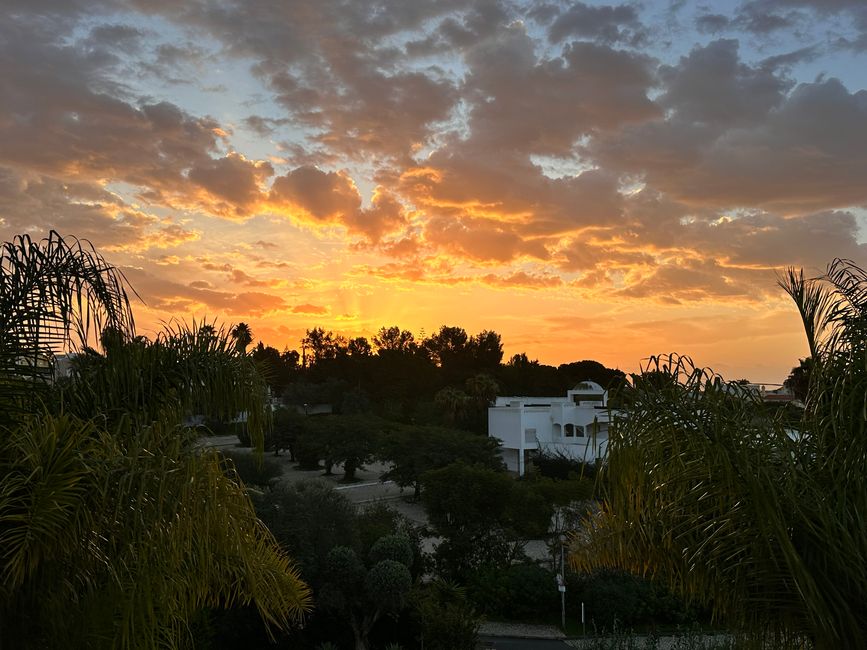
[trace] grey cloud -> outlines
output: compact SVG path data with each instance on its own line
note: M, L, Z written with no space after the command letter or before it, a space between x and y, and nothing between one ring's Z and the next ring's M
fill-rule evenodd
M760 63L760 67L769 70L776 70L782 68L788 68L803 62L809 62L818 58L822 53L822 48L817 45L812 45L789 52L764 58Z
M284 118L270 118L257 115L251 115L243 119L245 125L261 137L268 137L276 131L279 127L291 122L291 120Z
M725 258L731 265L777 267L795 265L807 268L821 268L836 256L859 260L867 260L867 247L857 242L858 230L857 222L851 213L843 211L828 211L798 217L786 218L776 214L762 213L746 215L732 219L713 222L695 222L684 228L682 233L683 241L690 242L696 250L709 250L716 256Z
M261 183L275 172L269 163L249 161L234 152L219 159L209 159L205 162L190 169L188 176L193 183L202 187L215 196L229 201L233 205L238 216L246 216L262 197Z
M150 248L165 248L197 239L198 233L176 223L147 214L123 202L120 198L94 183L80 182L63 182L40 175L20 173L8 168L0 167L0 222L3 226L3 236L5 241L17 234L26 232L36 237L45 236L52 229L92 241L98 247L109 249L125 248L140 251Z
M716 40L703 47L696 47L675 66L662 66L659 75L666 91L659 100L662 105L674 111L678 119L688 122L719 124L730 124L749 123L762 117L782 101L791 82L776 76L772 71L760 68L752 68L740 62L738 55L738 42L734 40Z
M117 23L115 24L100 24L91 29L87 40L90 45L115 49L125 53L132 53L141 49L141 41L145 35L144 31L130 25Z
M549 29L548 36L551 41L557 43L573 36L594 39L607 43L625 42L636 47L646 39L646 32L640 22L636 6L631 4L592 6L577 1L558 16Z
M733 42L719 41L694 51L677 66L665 69L660 76L668 86L659 101L669 109L668 119L625 128L622 132L596 137L584 151L606 165L640 175L651 189L669 194L672 199L697 207L725 208L750 206L796 214L861 204L867 201L867 190L862 180L867 164L867 91L851 93L835 78L802 85L787 92L789 82L767 69L747 66L737 60Z
M136 106L121 98L127 93L109 77L103 61L80 49L37 42L27 33L13 33L7 28L6 38L0 46L0 154L0 161L50 173L114 178L159 189L183 185L182 169L207 158L217 145L216 122L208 118L195 118L168 102Z
M446 118L457 97L452 82L427 71L401 69L401 48L386 44L387 37L418 28L464 3L421 0L410 3L388 0L366 3L337 0L312 4L274 1L247 5L184 3L175 8L162 8L177 20L202 28L224 43L229 53L255 59L253 70L270 84L284 108L299 123L321 132L319 139L344 156L407 156L415 143L423 142L429 135L433 124ZM489 17L499 4L479 2L475 14Z
M566 154L580 136L596 129L614 129L626 123L643 121L658 116L660 110L646 95L653 82L650 60L642 56L591 43L575 42L566 47L562 58L537 60L532 39L519 27L512 27L468 51L466 59L470 70L465 87L472 102L470 124L472 145L487 149L516 150L528 153Z
M744 5L747 12L763 13L771 15L778 11L794 10L784 14L788 17L798 17L798 11L809 11L818 17L835 17L843 14L850 23L860 32L860 36L852 40L843 39L842 46L858 49L859 45L864 46L864 42L867 38L867 5L861 0L751 0Z
M335 172L325 172L313 167L299 167L274 180L271 191L272 201L294 204L306 211L310 216L319 221L332 221L360 209L361 199L357 191L346 176Z
M785 13L778 13L771 8L768 3L763 0L748 2L741 6L734 18L733 23L740 28L757 35L767 35L773 32L785 29L790 30L800 24L805 18L802 14L796 11L789 11Z
M729 28L731 23L730 19L726 16L721 14L709 14L699 15L695 20L696 27L700 32L714 34L721 32Z

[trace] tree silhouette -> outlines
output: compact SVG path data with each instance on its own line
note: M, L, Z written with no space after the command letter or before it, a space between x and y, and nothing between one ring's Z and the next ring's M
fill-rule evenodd
M240 322L232 328L231 333L238 351L242 353L246 353L246 349L253 339L253 334L249 325L243 322Z

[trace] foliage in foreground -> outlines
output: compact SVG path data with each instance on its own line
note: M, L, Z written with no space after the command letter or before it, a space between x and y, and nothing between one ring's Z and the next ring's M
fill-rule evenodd
M468 599L464 589L452 583L441 580L437 580L418 590L414 595L415 607L420 616L423 647L429 650L472 650L476 647L481 619L476 613Z
M678 632L664 639L655 634L637 635L629 631L618 629L611 634L580 641L575 643L574 647L585 650L746 650L753 647L747 640L726 635L716 635L709 633L705 633L698 629L689 629L685 632Z
M14 641L15 647L176 648L189 640L190 627L203 609L252 602L268 625L285 629L298 622L309 604L309 595L292 564L257 517L248 497L218 453L196 449L192 435L179 424L191 411L219 417L247 412L250 429L261 447L264 413L264 387L250 359L241 353L222 330L178 326L168 329L152 342L135 336L123 277L93 250L54 234L40 244L22 236L0 248L0 574L0 639ZM53 383L53 355L70 349L81 351L71 382ZM87 347L101 333L103 353Z
M606 473L610 482L602 513L587 520L590 544L573 543L571 561L575 567L614 566L662 577L679 593L709 605L721 620L776 647L805 640L818 648L867 647L867 519L867 434L867 274L849 262L836 261L822 279L809 280L792 270L781 282L801 313L813 362L805 409L796 431L788 429L781 413L766 410L754 395L708 371L693 368L687 359L674 356L653 359L645 371L653 374L655 381L638 381L628 395L629 417L617 419L611 433Z

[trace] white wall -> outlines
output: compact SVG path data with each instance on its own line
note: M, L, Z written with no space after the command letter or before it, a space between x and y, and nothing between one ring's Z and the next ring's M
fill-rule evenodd
M535 450L540 447L550 453L561 453L577 460L592 462L605 455L608 439L608 413L606 409L594 408L599 402L576 405L572 399L556 398L519 398L497 397L496 406L489 408L488 421L488 435L499 439L503 449L503 457L509 469L523 474L523 468L520 459L525 450ZM563 427L567 424L578 425L584 428L584 435L565 436Z

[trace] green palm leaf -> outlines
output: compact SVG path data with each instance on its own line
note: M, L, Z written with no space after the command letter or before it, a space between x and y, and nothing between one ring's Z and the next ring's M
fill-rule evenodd
M652 359L624 395L628 417L614 417L604 475L609 486L601 514L587 520L586 542L575 540L571 560L575 567L614 566L660 577L685 596L712 606L716 615L735 629L752 632L759 647L801 647L802 643L820 648L867 647L867 525L863 513L867 511L867 330L867 275L849 262L837 260L822 279L805 280L802 272L790 271L780 283L799 307L814 363L806 408L797 419L783 411L771 411L754 395L677 355Z
M174 648L182 646L192 620L204 608L254 602L268 628L283 629L298 623L309 606L309 592L289 560L257 517L248 496L227 460L195 446L193 433L181 426L182 417L196 412L231 418L245 412L252 436L261 448L264 427L268 426L264 383L254 364L220 327L171 324L152 342L136 337L123 276L87 245L67 242L54 233L38 244L23 236L3 246L0 258L0 415L0 518L0 639L15 640L15 647ZM50 374L54 353L80 350L71 382L55 384ZM93 350L99 337L105 354Z

